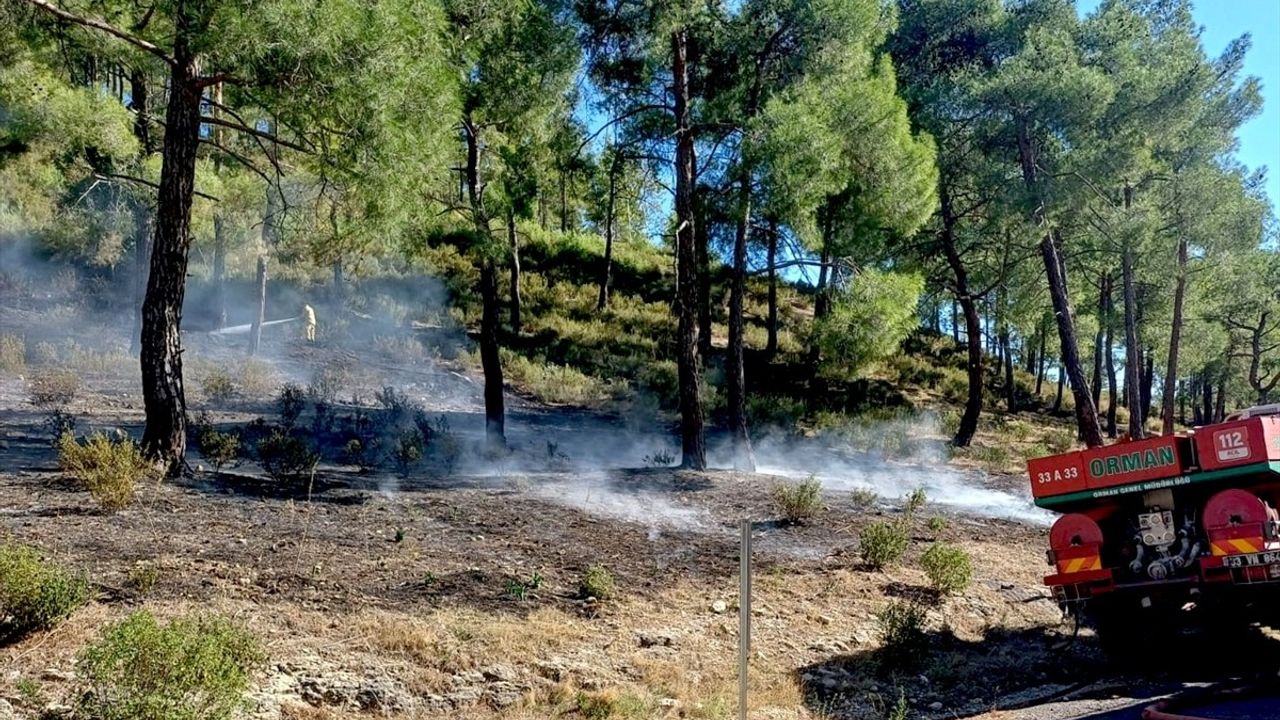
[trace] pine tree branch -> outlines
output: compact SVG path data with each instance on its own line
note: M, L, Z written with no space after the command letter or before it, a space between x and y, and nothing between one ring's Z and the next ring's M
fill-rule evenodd
M160 185L147 179L122 174L110 173L95 173L93 177L106 181L117 179L136 183L159 190ZM207 194L197 190L193 190L194 195L216 202L221 202L220 198Z
M175 61L168 53L158 46L99 19L79 16L55 6L46 0L24 0L29 4L46 12L66 22L89 28L97 29L124 41L159 58L169 65L174 65Z
M264 139L275 144L304 153L311 154L312 150L304 146L281 138L277 135L225 119L211 116L201 116L201 123L221 126Z

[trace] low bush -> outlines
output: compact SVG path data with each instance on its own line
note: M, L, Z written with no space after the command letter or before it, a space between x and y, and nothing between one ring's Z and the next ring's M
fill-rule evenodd
M969 586L973 572L972 562L969 554L961 548L945 543L938 542L933 545L921 555L921 564L934 589L943 595L961 592Z
M879 521L869 525L860 533L859 552L863 562L869 569L878 570L897 563L905 553L910 543L910 535L907 525L902 522L891 522Z
M602 564L592 564L585 572L579 582L578 594L581 599L592 598L599 600L607 600L613 597L615 590L615 580L610 570Z
M940 532L946 528L947 523L944 517L938 516L933 516L927 522L927 526L930 531L935 532Z
M256 449L259 460L265 472L274 479L279 480L295 479L311 473L319 460L319 455L311 447L307 441L279 428L274 428L264 437L258 441Z
M822 509L821 498L822 483L812 476L799 484L779 483L773 487L772 493L775 509L783 521L793 523L801 522L813 517Z
M56 450L63 436L67 434L74 434L77 424L75 416L60 408L56 408L45 418L43 425L48 434L51 446Z
M867 488L860 488L852 491L850 499L856 509L866 509L874 506L880 499L878 493L874 490Z
M927 493L923 487L918 487L907 494L904 498L904 513L909 516L913 515L925 506L927 499Z
M0 635L14 637L56 626L88 601L90 587L83 578L41 558L37 550L28 546L16 544L0 544Z
M19 375L25 371L26 363L26 352L25 341L21 337L10 334L0 334L0 373L11 375Z
M306 393L302 387L294 383L287 383L280 388L277 400L277 406L281 419L281 424L288 429L293 429L306 406Z
M29 382L29 398L34 405L45 407L50 406L64 406L73 400L78 393L80 385L79 377L73 372L67 370L53 369L43 369L32 373Z
M95 500L106 509L114 511L126 507L132 500L139 483L158 474L156 466L143 455L138 445L126 436L120 435L112 438L103 433L95 433L82 444L70 433L64 433L58 444L59 464L63 471L84 484Z
M220 471L225 467L233 464L237 461L241 444L239 435L233 432L222 432L210 425L198 427L197 442L201 454L212 464L216 471Z
M880 658L881 665L890 668L900 668L914 665L920 658L927 645L927 638L924 631L926 616L925 608L918 604L908 601L894 601L876 613L877 631L882 643Z
M201 384L201 391L208 400L217 403L226 403L236 394L235 384L228 372L221 368L214 368L208 372Z
M271 364L263 360L255 358L248 358L238 363L236 375L240 390L248 398L264 398L272 394L278 383L278 377Z
M251 676L265 659L256 639L247 630L226 619L207 615L187 616L162 625L144 609L107 628L99 640L84 650L76 666L87 687L77 707L82 716L96 720L228 720L247 707Z

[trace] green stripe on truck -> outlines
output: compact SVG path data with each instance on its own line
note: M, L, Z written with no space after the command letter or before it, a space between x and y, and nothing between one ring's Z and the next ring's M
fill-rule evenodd
M1099 499L1126 494L1214 481L1221 479L1243 475L1268 472L1280 474L1280 462L1264 462L1213 471L1196 473L1174 477L1059 495L1039 498L1035 500L1035 505L1042 507L1051 507L1080 500Z

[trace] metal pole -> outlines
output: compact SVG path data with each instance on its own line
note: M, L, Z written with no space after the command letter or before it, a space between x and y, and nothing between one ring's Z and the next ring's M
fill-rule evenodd
M751 638L751 564L752 522L748 519L741 520L739 611L739 720L748 720L748 669Z

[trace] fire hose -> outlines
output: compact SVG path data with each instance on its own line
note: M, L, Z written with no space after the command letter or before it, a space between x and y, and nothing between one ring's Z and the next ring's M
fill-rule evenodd
M1175 698L1166 698L1144 708L1141 715L1141 720L1215 720L1215 718L1186 714L1178 711L1185 710L1194 710L1198 707L1226 701L1246 699L1256 696L1266 696L1274 694L1275 688L1264 689L1261 685L1248 685L1228 688L1211 688L1201 693L1188 694Z

